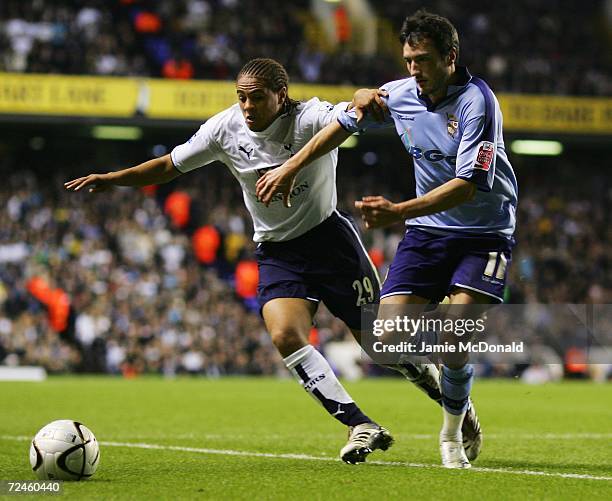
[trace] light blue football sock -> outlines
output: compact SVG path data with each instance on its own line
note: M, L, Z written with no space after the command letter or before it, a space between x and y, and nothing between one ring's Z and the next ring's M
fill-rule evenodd
M474 370L472 364L467 364L459 369L451 369L445 366L442 367L441 386L443 407L451 414L460 415L466 411L473 380Z

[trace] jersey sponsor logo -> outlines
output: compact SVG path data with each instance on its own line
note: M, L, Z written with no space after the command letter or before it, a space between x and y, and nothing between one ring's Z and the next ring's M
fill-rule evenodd
M486 141L482 141L479 146L478 152L475 163L474 168L486 171L489 171L493 161L494 155L494 144L490 142Z
M265 173L276 168L280 167L280 164L260 169L255 169L256 174L257 172L258 178L258 179L262 177Z
M254 148L252 146L250 150L247 150L247 148L245 146L239 145L238 149L246 154L249 160L250 160L251 154L253 152Z
M415 146L409 146L407 149L408 153L415 159L424 159L431 162L445 161L450 164L454 165L456 161L456 156L446 155L439 150L435 149L423 151L423 149Z
M453 138L454 138L457 132L459 124L457 117L453 114L451 114L447 113L447 131L449 135Z
M297 197L309 189L309 185L308 181L305 181L295 186L291 192L291 197L293 198ZM265 173L276 168L280 167L281 164L259 169L254 169L257 174L258 178L262 177ZM280 193L276 193L269 202L272 204L283 200L283 195ZM261 203L259 199L256 202Z
M398 113L397 115L398 119L408 121L414 121L415 119L416 118L408 115L400 114Z
M309 184L306 180L300 184L294 187L292 191L291 190L291 195L292 199L297 197L309 189ZM270 199L270 204L283 201L283 196L281 193L277 193ZM257 203L262 203L258 198Z

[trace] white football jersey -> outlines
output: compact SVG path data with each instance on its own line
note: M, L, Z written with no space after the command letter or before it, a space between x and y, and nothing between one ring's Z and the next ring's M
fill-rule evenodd
M183 173L203 166L217 160L225 164L240 183L245 203L254 223L254 241L284 241L298 237L319 224L331 215L337 204L336 181L337 149L324 155L299 172L296 178L291 198L292 208L284 207L281 194L276 194L268 207L257 200L255 188L256 181L268 170L281 165L304 146L318 131L337 118L338 114L347 108L347 102L334 105L315 98L301 104L290 112L277 118L265 131L255 132L248 129L238 103L212 117L185 143L174 148L170 155L176 168Z

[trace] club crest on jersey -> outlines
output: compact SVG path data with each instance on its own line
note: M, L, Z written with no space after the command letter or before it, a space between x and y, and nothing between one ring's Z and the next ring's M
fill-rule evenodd
M454 138L456 133L457 133L459 123L457 117L453 114L451 114L447 113L447 131L449 135L453 138Z
M283 146L285 150L289 152L291 158L295 154L293 150L293 146L292 143L288 143L290 144L284 144Z
M490 142L486 141L482 141L479 146L478 152L475 163L474 168L476 169L480 169L485 171L489 171L493 161L494 151L494 144Z

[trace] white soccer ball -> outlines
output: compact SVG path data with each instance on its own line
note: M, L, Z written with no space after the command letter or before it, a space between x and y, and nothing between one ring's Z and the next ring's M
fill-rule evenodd
M42 480L82 480L91 477L95 472L99 464L100 454L98 443L93 433L85 426L77 421L67 420L58 420L45 425L35 436L30 447L30 464L37 477Z

